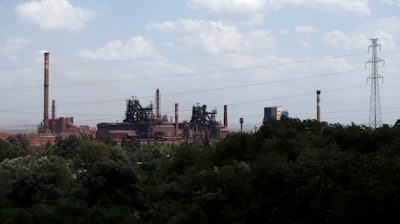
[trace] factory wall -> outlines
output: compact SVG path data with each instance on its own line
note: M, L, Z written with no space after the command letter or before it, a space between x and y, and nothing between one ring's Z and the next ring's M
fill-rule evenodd
M266 121L271 118L273 118L277 120L280 120L282 117L283 116L289 117L289 113L288 111L284 111L282 106L276 106L274 107L265 107L264 110L264 116L263 120Z

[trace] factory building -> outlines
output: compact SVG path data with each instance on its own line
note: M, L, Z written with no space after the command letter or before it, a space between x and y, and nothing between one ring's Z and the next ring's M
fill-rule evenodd
M87 126L79 126L75 125L73 117L56 117L56 109L55 100L52 100L52 115L50 119L49 114L49 52L45 52L44 55L44 107L43 120L38 127L37 131L38 135L35 137L34 135L30 136L33 143L34 142L41 142L44 136L51 138L55 138L55 136L60 135L64 137L68 137L70 135L74 135L78 136L84 134L91 138L95 138L95 131ZM54 142L54 140L50 139L50 142Z
M264 119L263 117L264 122L271 118L278 120L279 120L283 117L281 116L289 117L289 115L288 111L284 111L282 106L276 106L272 107L265 107L264 110Z
M43 145L44 142L54 143L56 136L67 137L71 135L85 135L92 139L102 140L109 139L116 142L121 142L125 139L137 139L143 142L159 141L179 143L185 142L190 143L212 139L220 139L225 137L229 132L227 118L227 106L224 107L224 123L215 121L216 109L208 113L206 105L199 105L193 106L191 122L185 121L180 123L178 119L178 104L175 104L175 122L169 121L167 115L161 116L161 103L159 90L156 91L156 113L153 112L153 104L144 107L140 104L139 100L134 97L126 101L125 119L121 122L111 123L99 123L96 130L92 129L87 126L75 126L73 117L56 117L56 109L55 100L52 101L52 113L50 118L49 113L49 52L44 52L44 108L43 119L37 130L38 134L29 136L31 141L38 145Z
M178 119L178 104L175 104L175 122L169 121L167 115L161 116L160 104L160 93L157 88L156 95L156 114L153 113L153 104L151 103L147 106L143 107L138 100L134 96L126 101L126 106L125 119L119 123L98 123L96 138L102 140L108 139L119 143L126 139L137 139L143 142L160 141L174 143L192 143L198 141L203 141L209 139L220 139L225 137L229 132L227 125L227 117L224 118L224 125L215 120L216 110L208 112L206 105L199 105L193 106L192 113L192 117L189 122L185 121L180 123ZM224 116L227 116L227 110L225 105Z

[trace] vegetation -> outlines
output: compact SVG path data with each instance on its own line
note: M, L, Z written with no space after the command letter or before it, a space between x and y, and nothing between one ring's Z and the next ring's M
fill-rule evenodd
M386 126L373 130L363 126L320 123L316 121L285 118L281 121L269 120L255 133L238 133L230 135L220 142L210 142L205 145L169 145L159 144L141 145L136 141L124 140L121 146L90 141L72 136L65 139L58 138L55 145L39 151L27 148L28 144L14 139L0 140L0 223L211 223L400 223L400 189L400 125Z

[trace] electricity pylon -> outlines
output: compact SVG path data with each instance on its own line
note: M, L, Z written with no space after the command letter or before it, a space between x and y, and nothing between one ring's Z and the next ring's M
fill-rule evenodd
M371 74L367 79L367 83L369 78L371 81L370 105L369 120L369 126L374 129L382 126L381 109L380 96L379 83L379 79L383 80L383 76L379 75L378 70L378 63L382 61L384 66L384 60L377 57L377 50L378 46L380 51L381 49L381 45L377 43L378 38L373 38L375 39L370 39L372 43L370 45L368 48L368 52L370 52L371 47L372 49L372 57L364 64L371 63L372 65L371 70Z

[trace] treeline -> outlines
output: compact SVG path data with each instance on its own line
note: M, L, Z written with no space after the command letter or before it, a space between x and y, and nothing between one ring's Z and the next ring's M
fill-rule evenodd
M0 223L202 223L400 223L400 189L400 125L386 126L373 130L363 126L320 123L314 120L303 120L285 118L281 121L269 120L255 133L233 133L220 142L210 142L200 145L173 145L155 144L141 145L133 140L123 142L121 146L111 143L92 142L72 136L65 139L58 138L54 146L49 145L39 151L30 149L26 143L12 138L0 141Z

